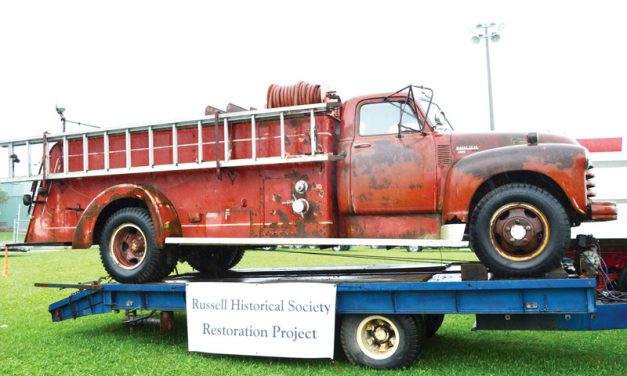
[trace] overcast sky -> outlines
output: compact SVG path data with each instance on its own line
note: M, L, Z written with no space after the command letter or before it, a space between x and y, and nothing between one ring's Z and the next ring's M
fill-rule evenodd
M343 98L370 93L396 90L410 83L433 87L437 101L458 131L489 130L485 50L483 44L471 44L468 29L480 22L505 23L500 42L491 44L493 86L496 129L509 131L550 130L578 137L625 136L627 124L623 109L627 100L627 27L625 7L621 1L333 1L103 1L3 1L0 6L0 108L3 139L62 130L54 105L65 106L67 119L109 127L202 117L206 104L224 108L228 102L263 108L267 88L271 83L292 84L302 79L334 88Z

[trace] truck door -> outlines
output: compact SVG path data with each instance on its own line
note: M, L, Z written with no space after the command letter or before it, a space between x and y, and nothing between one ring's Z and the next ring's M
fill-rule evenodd
M351 149L350 199L353 212L358 215L383 214L433 213L436 209L436 163L434 141L431 133L422 132L415 111L411 106L399 101L381 99L377 101L364 101L357 107L355 136ZM399 136L399 122L401 127Z

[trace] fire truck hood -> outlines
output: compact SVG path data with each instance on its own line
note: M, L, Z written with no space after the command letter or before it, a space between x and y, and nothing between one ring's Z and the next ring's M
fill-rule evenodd
M457 133L451 134L451 149L454 155L459 158L471 153L494 148L516 145L523 145L537 143L550 143L573 144L579 144L576 140L568 136L546 133L538 133L534 132L526 133L501 133L487 132L485 133Z

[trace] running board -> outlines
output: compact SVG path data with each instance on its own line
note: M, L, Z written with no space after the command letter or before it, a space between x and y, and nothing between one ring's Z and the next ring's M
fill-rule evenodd
M293 245L332 246L340 245L359 246L379 246L383 247L390 246L394 247L399 246L403 247L408 246L421 246L427 248L469 248L468 241L441 240L439 239L380 239L358 238L214 238L168 237L164 240L166 244L188 245L237 245L254 246Z

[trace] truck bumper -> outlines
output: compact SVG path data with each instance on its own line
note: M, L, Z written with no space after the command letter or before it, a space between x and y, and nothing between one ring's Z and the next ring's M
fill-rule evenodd
M616 220L618 211L616 203L608 201L593 201L588 204L588 221L603 221Z

